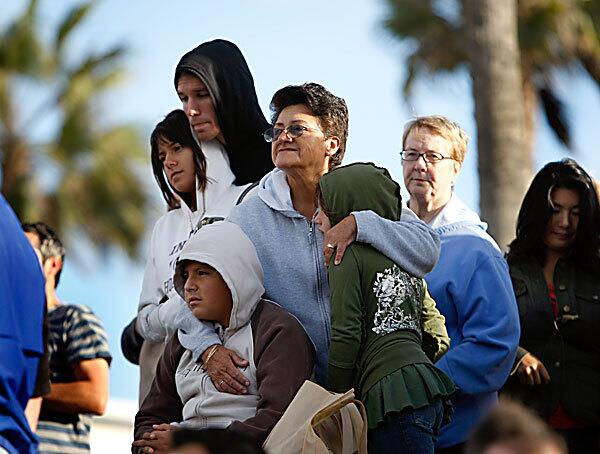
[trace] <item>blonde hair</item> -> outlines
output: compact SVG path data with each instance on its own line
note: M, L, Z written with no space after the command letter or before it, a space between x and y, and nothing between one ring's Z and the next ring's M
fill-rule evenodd
M411 131L421 128L425 128L431 131L431 133L442 137L448 141L451 145L451 157L462 164L466 155L468 138L466 132L456 123L441 115L433 115L429 116L419 116L405 124L402 143L403 149L408 135Z

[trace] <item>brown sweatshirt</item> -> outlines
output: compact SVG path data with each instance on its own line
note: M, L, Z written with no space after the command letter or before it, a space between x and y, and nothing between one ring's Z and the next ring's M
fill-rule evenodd
M262 443L281 416L305 380L310 379L314 362L314 348L302 326L293 316L274 303L262 299L257 306L250 320L252 334L258 398L256 415L243 421L234 421L228 429L244 432L252 436ZM143 402L135 418L134 439L141 439L144 432L151 432L153 424L181 422L184 403L180 400L175 381L175 373L185 350L175 335L167 345L157 367L156 375L148 395Z

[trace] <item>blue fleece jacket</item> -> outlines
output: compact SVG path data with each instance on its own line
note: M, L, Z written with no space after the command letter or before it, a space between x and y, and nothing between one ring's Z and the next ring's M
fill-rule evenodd
M446 327L451 340L450 350L435 364L455 382L460 391L453 400L455 411L451 423L443 427L436 448L443 448L465 442L470 432L480 419L497 401L497 391L506 381L514 361L520 333L517 307L507 265L496 243L486 232L487 226L478 216L454 195L431 225L441 237L441 253L439 263L426 278L429 290L436 303L438 310L446 317Z
M323 236L316 226L314 220L310 222L293 208L290 190L283 170L275 169L264 177L259 184L257 193L232 209L228 220L239 225L254 244L265 275L265 298L276 302L298 318L315 346L317 356L315 375L318 382L323 383L326 378L330 332L329 288L323 254ZM411 274L421 277L433 268L438 258L439 237L407 208L402 210L401 221L395 222L384 219L369 211L353 213L358 226L357 240L374 246ZM217 341L202 324L195 322L187 307L183 306L178 317L180 343L198 355Z
M24 414L25 407L34 389L39 361L43 354L42 326L45 303L45 284L40 265L33 249L22 231L20 223L2 195L0 195L0 304L1 308L0 321L0 451L12 454L27 454L37 452L38 439L31 430Z

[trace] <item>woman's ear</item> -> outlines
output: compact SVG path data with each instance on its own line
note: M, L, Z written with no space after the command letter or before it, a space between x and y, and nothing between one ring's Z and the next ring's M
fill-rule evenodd
M456 182L456 180L462 169L462 163L461 163L457 161L453 161L453 166L454 174L451 183L452 187L454 187Z
M340 147L340 139L336 136L332 136L326 139L326 145L327 149L326 154L331 157L337 153Z
M454 173L456 178L460 173L462 169L462 163L461 163L457 161L453 161L454 167Z

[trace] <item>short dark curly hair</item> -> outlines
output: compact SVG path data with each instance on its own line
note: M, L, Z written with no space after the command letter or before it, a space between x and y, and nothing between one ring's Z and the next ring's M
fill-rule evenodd
M300 104L306 105L318 119L324 132L327 137L334 136L339 137L340 143L338 152L332 156L329 162L329 171L340 165L345 153L348 130L349 117L347 105L344 99L334 95L321 85L316 83L307 83L300 85L289 85L278 90L273 96L270 104L272 125L274 124L282 111L287 107Z

